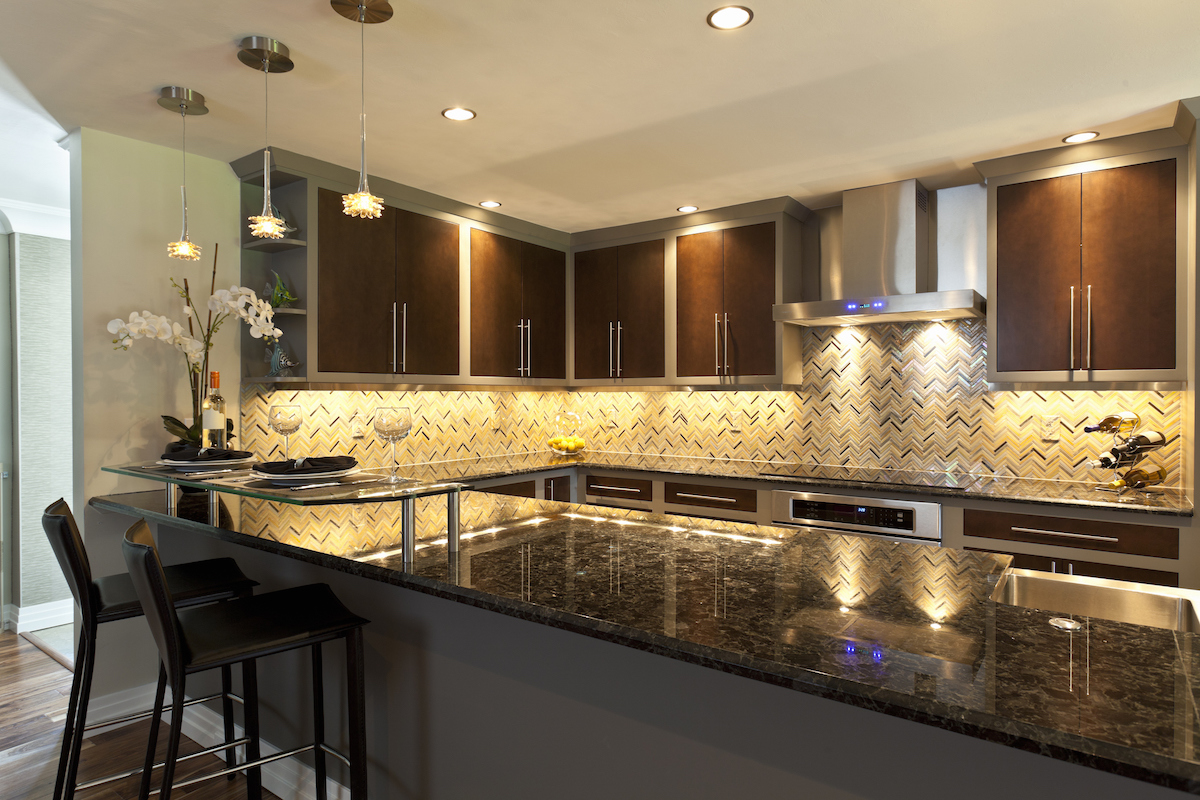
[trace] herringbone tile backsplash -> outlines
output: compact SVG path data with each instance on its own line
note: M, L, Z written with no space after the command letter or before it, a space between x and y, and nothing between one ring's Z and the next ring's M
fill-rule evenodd
M805 383L799 392L387 392L293 391L246 384L241 393L242 446L265 456L282 456L283 440L265 424L271 403L298 403L305 411L305 425L292 444L310 454L351 454L368 467L390 464L390 448L376 438L369 423L375 407L409 405L415 418L412 435L399 446L401 464L545 449L558 412L569 410L581 415L588 449L917 469L954 470L1035 478L1083 480L1099 477L1082 463L1107 448L1107 436L1083 433L1083 424L1119 409L1141 414L1143 427L1161 430L1171 442L1149 461L1169 468L1169 485L1180 481L1183 399L1179 392L988 391L986 383L986 330L980 320L939 323L909 323L863 327L804 329ZM1040 416L1058 415L1060 440L1043 443L1037 425Z

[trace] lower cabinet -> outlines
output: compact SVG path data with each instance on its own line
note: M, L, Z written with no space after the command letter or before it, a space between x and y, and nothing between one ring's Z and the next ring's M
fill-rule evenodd
M478 487L478 491L527 498L536 498L536 481L532 479L526 480L494 485L487 485Z
M587 475L584 479L584 502L598 505L645 509L654 497L653 480L603 475Z
M1179 532L1176 528L966 509L964 513L963 528L966 549L1010 554L1014 556L1013 566L1018 568L1178 587L1180 577L1176 571L1103 563L1103 554L1145 556L1173 561L1179 559ZM1013 553L997 546L996 540L1078 549L1090 552L1080 558L1064 558L1059 555L1031 553Z
M571 491L571 477L567 475L543 478L543 498L547 500L559 502L572 502Z

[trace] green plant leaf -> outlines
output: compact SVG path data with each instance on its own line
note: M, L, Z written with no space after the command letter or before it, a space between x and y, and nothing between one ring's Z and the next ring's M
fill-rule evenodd
M165 430L172 435L182 440L195 443L199 443L200 439L200 429L198 424L190 427L186 426L182 421L172 416L162 415Z

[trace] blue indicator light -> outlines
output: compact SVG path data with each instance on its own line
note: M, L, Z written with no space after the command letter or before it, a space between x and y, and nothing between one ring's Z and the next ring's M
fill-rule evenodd
M852 642L848 642L845 646L846 653L852 655L856 653L856 645Z
M883 660L883 651L879 648L874 648L872 651L872 658L874 662L878 663Z
M857 304L852 303L847 305L847 310L856 310L857 308Z

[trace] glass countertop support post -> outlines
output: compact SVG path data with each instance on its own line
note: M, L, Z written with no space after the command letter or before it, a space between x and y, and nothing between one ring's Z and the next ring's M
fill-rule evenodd
M209 524L215 527L220 527L220 497L218 492L210 489L208 493L209 497L208 507L209 509Z
M171 483L165 484L166 510L166 514L173 516L178 516L178 510L177 489L175 484Z
M401 542L405 572L410 571L415 559L416 544L415 515L415 499L411 498L401 499Z
M457 554L459 550L460 536L461 488L457 488L447 493L447 552Z

